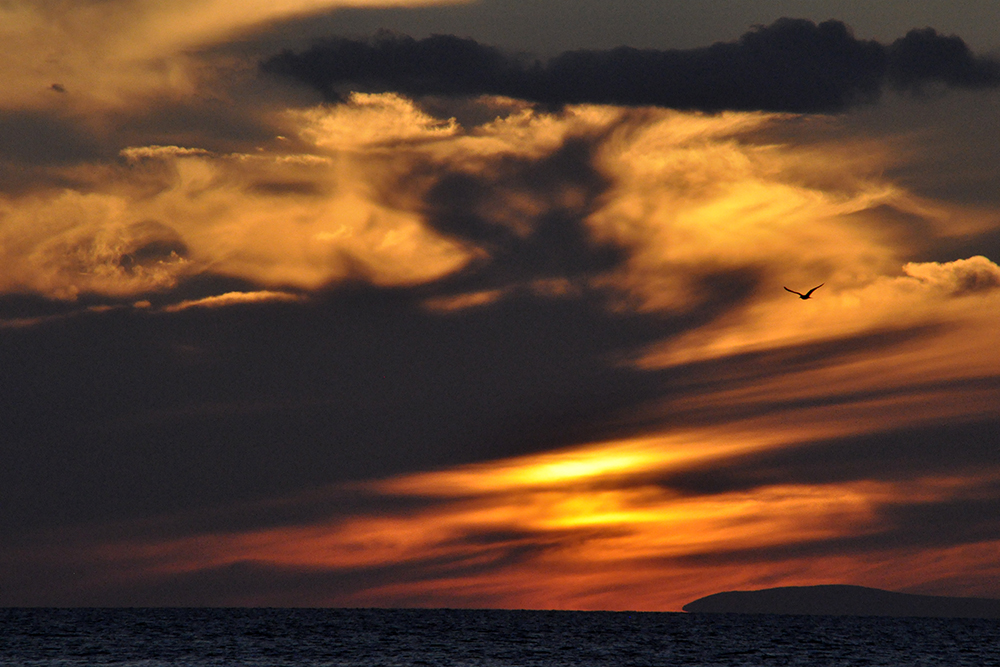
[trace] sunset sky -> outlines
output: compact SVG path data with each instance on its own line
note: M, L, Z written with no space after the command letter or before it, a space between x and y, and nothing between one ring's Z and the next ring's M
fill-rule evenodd
M0 10L0 605L475 607L678 611L686 602L722 590L841 583L928 594L1000 598L1000 10L995 0L856 3L848 0L441 0L13 0Z

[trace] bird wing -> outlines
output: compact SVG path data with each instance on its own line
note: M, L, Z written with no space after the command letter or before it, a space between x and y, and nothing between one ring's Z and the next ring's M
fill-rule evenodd
M803 296L802 294L796 291L795 291L783 286L784 289L789 292L795 294L800 295L798 296Z
M805 296L807 296L811 295L814 291L820 287L821 287L826 283L823 283L811 289L807 292Z

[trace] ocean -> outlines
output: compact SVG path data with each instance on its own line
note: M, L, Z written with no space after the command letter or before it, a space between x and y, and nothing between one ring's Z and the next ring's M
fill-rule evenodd
M0 666L156 667L161 665L208 666L356 666L361 667L448 666L660 666L664 667L851 666L1000 666L1000 620L960 619L686 614L682 613L399 609L50 609L0 609Z

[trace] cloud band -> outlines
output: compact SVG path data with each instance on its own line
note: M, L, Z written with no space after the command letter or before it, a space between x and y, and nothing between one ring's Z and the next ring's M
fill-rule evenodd
M1000 62L974 55L959 37L941 35L931 28L914 30L889 45L854 38L846 24L833 20L816 24L808 20L787 18L750 30L737 41L688 50L656 50L621 47L610 50L567 51L544 63L510 55L470 39L440 34L421 40L391 33L380 33L368 41L334 38L300 53L284 52L263 62L262 70L306 83L338 101L347 86L374 92L396 91L412 95L499 95L556 105L586 103L665 107L692 110L759 110L793 112L834 112L877 99L885 87L917 92L933 83L973 89L1000 85Z

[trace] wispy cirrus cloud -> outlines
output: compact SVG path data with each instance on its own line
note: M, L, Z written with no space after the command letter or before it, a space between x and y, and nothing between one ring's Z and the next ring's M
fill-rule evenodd
M387 0L378 3L365 0L280 0L276 2L243 2L237 6L226 0L195 2L188 0L158 0L140 3L127 0L76 3L59 0L17 0L0 7L0 33L3 37L1 49L6 65L0 79L5 92L2 109L71 107L80 112L129 104L144 96L164 95L170 98L189 96L198 85L200 62L190 51L230 38L247 29L274 21L342 7L421 5L433 4L433 0Z
M878 221L904 211L920 226L919 245L950 228L961 209L938 209L880 175L892 158L887 147L868 140L814 145L773 142L771 130L787 120L779 115L727 113L715 116L592 106L545 112L512 100L486 98L479 103L499 116L471 127L434 117L409 99L390 94L353 96L348 103L287 111L273 121L281 137L251 153L222 153L195 146L148 145L124 148L115 162L80 165L69 171L79 184L7 196L3 250L8 253L0 286L69 300L85 293L127 298L170 289L208 272L272 288L315 289L344 280L360 279L380 285L428 284L445 279L452 294L435 294L435 298L504 291L517 286L539 291L607 287L654 310L694 308L711 294L722 294L727 280L734 297L758 284L776 287L778 271L784 281L862 286L898 268L912 248L885 242ZM857 224L858 215L874 221L867 227Z

